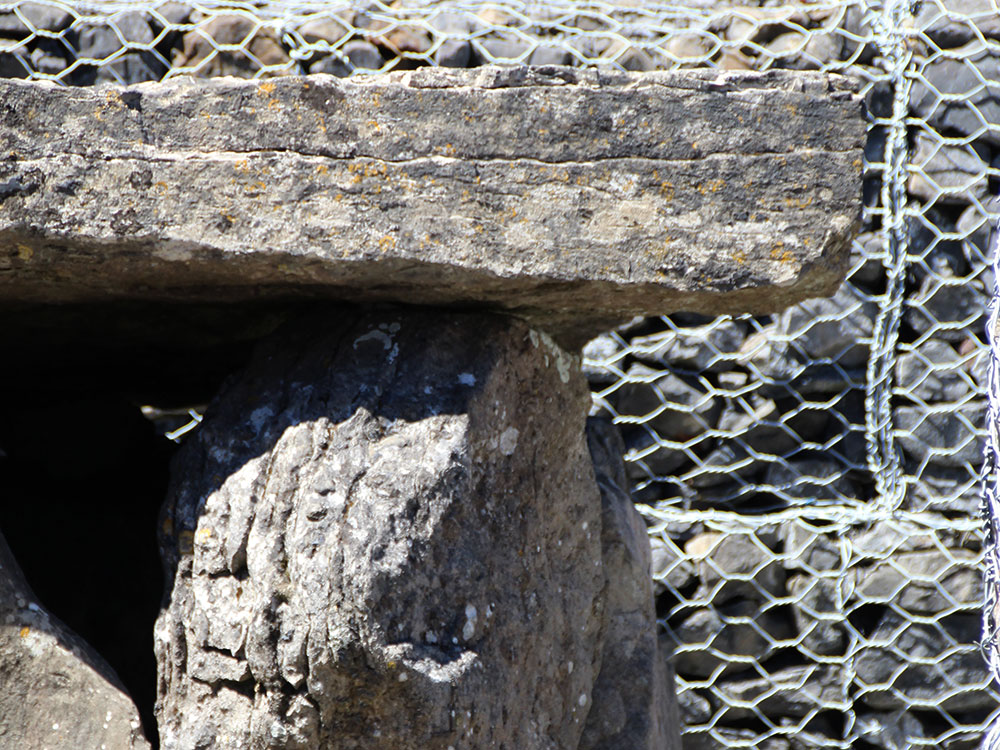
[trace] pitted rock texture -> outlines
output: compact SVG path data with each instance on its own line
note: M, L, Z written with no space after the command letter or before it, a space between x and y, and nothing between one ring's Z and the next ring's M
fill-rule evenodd
M657 750L681 750L679 709L674 688L674 676L658 637L650 572L652 561L646 526L632 502L623 460L624 445L616 427L608 419L590 418L587 424L587 439L602 500L601 542L605 587L603 592L605 617L601 638L601 667L594 689L594 706L589 715L579 750L615 750L622 748Z
M0 747L9 748L111 748L118 750L149 750L150 746L143 735L138 712L112 670L90 646L55 618L39 603L25 580L4 539L0 533Z
M225 79L68 89L41 82L0 80L0 150L0 296L8 305L134 299L197 302L289 297L487 307L513 311L572 347L636 314L676 311L773 312L801 299L832 293L846 270L848 244L860 218L861 103L848 79L816 73L683 71L631 74L554 67L487 69L423 69L347 81L324 75L257 81Z
M315 318L266 340L247 369L226 384L177 458L160 533L174 585L155 632L160 677L158 715L163 750L211 746L218 748L538 748L606 747L605 738L633 737L650 750L669 730L669 695L652 662L654 626L647 562L634 521L609 529L583 431L589 395L577 361L546 336L509 317L411 312ZM590 729L599 695L624 697L631 716ZM605 645L615 639L635 646L643 668L619 685L627 654ZM607 538L623 533L616 561L602 554ZM620 574L640 575L641 581L619 581Z

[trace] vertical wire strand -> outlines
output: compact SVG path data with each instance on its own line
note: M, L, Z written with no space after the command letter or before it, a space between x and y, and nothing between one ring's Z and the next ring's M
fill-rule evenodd
M865 419L868 468L873 475L876 491L876 505L879 510L894 510L902 504L904 489L899 451L894 438L891 401L896 348L902 312L908 243L906 222L908 163L907 126L911 82L907 74L912 58L906 34L910 12L907 0L888 0L879 12L873 14L876 42L886 61L886 72L893 87L892 113L887 135L881 194L883 213L882 232L887 286L875 321L866 376Z
M998 642L998 588L1000 584L1000 549L997 544L1000 539L1000 484L997 473L1000 460L1000 337L997 332L1000 321L1000 262L998 248L1000 241L1000 227L994 226L989 243L989 250L994 276L994 284L989 310L986 334L988 343L986 433L981 480L982 491L980 508L984 527L984 562L983 645L987 664L994 681L1000 683L1000 650ZM996 719L984 737L981 747L985 750L1000 750L1000 719Z

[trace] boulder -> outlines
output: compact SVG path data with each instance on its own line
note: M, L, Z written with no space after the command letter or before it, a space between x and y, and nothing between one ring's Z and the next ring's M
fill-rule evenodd
M34 596L3 537L0 533L0 693L0 734L3 746L14 748L114 748L118 750L149 750L150 745L144 737L138 712L113 671L90 646L49 613Z
M607 420L590 418L587 424L587 439L602 502L600 563L603 569L605 622L602 634L601 666L593 690L593 702L579 746L580 750L614 750L625 747L649 750L681 750L679 708L674 688L675 678L667 663L669 653L658 638L650 574L652 557L645 524L633 505L622 461L623 445L615 427Z
M590 453L583 433L589 395L577 361L546 337L507 317L409 312L310 318L264 342L249 367L229 381L178 456L160 534L174 584L155 631L160 680L158 715L163 750L193 747L210 735L226 747L306 748L331 743L347 748L495 747L544 748L672 747L671 698L656 637L646 535L626 493L618 440L593 426Z

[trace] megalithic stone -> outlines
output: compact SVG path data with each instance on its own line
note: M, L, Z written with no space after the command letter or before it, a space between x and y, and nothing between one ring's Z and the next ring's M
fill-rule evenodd
M491 308L516 313L571 348L633 315L674 311L772 313L806 297L831 294L846 273L847 246L860 218L861 104L849 79L817 73L688 71L639 74L546 67L540 68L426 69L344 81L327 75L254 81L227 79L68 89L38 82L0 81L0 301L4 304L124 300L201 302L291 297Z
M165 511L162 540L174 577L173 593L155 628L160 675L159 720L164 750L199 747L211 736L219 748L359 748L403 750L433 748L664 748L677 732L657 645L645 531L623 489L620 453L597 449L605 511L583 427L590 397L577 360L545 336L512 319L494 316L408 312L305 321L265 342L250 365L222 390L203 425L181 449Z
M5 540L0 533L0 746L7 748L114 748L118 750L149 750L149 744L144 737L138 712L114 672L98 654L41 605L28 585Z
M615 440L596 425L584 434L588 395L575 352L589 337L632 315L674 312L773 312L802 299L834 292L846 271L849 241L860 217L861 102L849 80L819 73L690 71L635 74L547 67L534 69L420 70L346 81L325 76L257 81L218 80L65 90L46 83L0 82L0 307L26 324L0 328L0 346L26 364L17 377L44 377L63 365L39 352L41 341L101 346L96 382L128 367L141 343L146 372L165 372L150 394L192 370L240 367L231 349L214 352L210 343L265 337L253 361L232 375L177 458L159 534L172 585L155 629L162 748L637 750L676 748L678 722L664 655L657 651L646 539L628 499ZM297 319L303 301L325 310Z

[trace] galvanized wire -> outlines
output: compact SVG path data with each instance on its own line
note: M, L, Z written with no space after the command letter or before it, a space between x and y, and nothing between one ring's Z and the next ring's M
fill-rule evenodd
M908 239L906 230L908 133L906 119L909 106L911 83L907 74L912 58L907 31L911 15L908 0L886 0L881 10L873 9L870 16L874 31L874 40L882 53L893 93L891 115L888 121L882 178L881 204L884 210L881 229L885 254L883 260L886 272L886 288L875 322L866 380L865 412L868 467L875 481L877 506L894 510L902 504L905 490L901 478L901 463L893 432L891 396L897 339L902 315Z
M998 251L1000 232L995 227L990 238L990 248L993 260L994 282L986 334L989 344L989 356L987 366L987 387L988 399L986 417L987 438L984 444L984 458L982 470L982 502L981 511L985 530L984 555L983 643L988 665L994 679L1000 683L1000 620L997 609L1000 595L1000 505L1000 480L997 473L1000 468L1000 336L997 331L1000 320L1000 255ZM996 721L982 743L983 750L997 750L1000 746L1000 721Z

